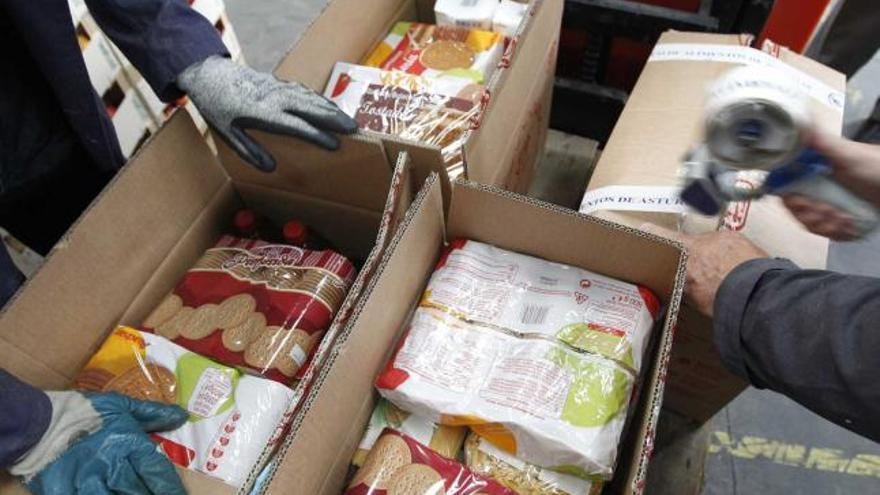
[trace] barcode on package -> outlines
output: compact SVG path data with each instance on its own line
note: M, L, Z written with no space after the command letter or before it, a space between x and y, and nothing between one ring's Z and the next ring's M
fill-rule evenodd
M478 0L462 0L461 6L464 7L473 7L477 4Z
M539 325L544 323L549 312L550 306L527 305L523 307L521 315L521 323L527 325Z

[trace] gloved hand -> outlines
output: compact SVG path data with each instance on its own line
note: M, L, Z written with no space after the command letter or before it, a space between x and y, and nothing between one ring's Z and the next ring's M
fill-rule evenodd
M52 415L50 425L38 443L16 464L9 469L10 474L23 477L27 488L37 494L108 494L112 493L135 494L186 494L185 490L171 462L157 450L157 445L144 433L178 428L187 420L188 413L180 407L138 400L117 393L87 395L77 392L46 392L52 404Z
M331 132L348 134L356 131L358 124L334 104L300 83L282 82L270 74L262 73L238 64L227 58L219 56L212 56L185 69L177 78L177 87L185 91L206 120L241 157L259 169L267 172L275 169L275 160L265 149L254 141L245 133L246 128L298 137L330 150L338 149L339 141Z

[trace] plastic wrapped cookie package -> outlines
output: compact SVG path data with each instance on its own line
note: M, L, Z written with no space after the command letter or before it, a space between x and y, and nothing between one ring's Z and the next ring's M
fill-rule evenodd
M344 494L347 495L516 495L514 492L497 482L472 471L457 461L443 456L406 435L391 429L386 429L381 434L366 459L363 465L357 472Z
M386 428L390 428L408 435L420 443L429 447L439 454L449 458L455 458L461 449L468 429L462 426L453 426L437 424L426 419L403 410L381 398L375 407L363 437L360 442L351 463L357 467L362 467L371 449Z
M437 26L428 24L408 22L398 22L386 37L364 61L364 65L431 77L455 77L466 78L483 85L488 82L500 60L504 49L504 35L495 32L449 26Z
M464 169L462 153L463 138L482 110L480 102L485 89L469 79L459 77L429 78L398 71L388 71L371 67L337 63L326 88L325 96L356 120L360 128L409 140L419 141L439 147L450 176L458 176Z
M604 356L635 372L639 372L654 322L659 316L659 300L647 289L574 267L550 262L471 240L458 239L451 242L430 279L421 304L448 312L474 322L501 328L526 336L556 339L576 349Z
M520 495L599 495L603 486L601 482L586 480L570 475L541 468L524 462L496 447L478 435L470 434L465 443L464 451L467 466L474 471L497 481Z
M647 290L583 270L514 253L474 241L453 240L441 258L397 349L375 383L381 395L401 408L443 424L464 424L504 451L527 463L589 479L611 479L641 359L660 308L656 297Z
M227 365L236 366L289 385L304 372L310 357L340 306L355 276L354 266L343 256L333 251L313 251L291 246L225 235L195 263L172 291L143 322L142 327L197 353Z
M592 354L575 351L560 343L542 339L523 339L494 328L468 323L447 313L432 309L418 308L400 347L375 384L381 395L402 408L437 422L469 425L472 430L525 461L544 467L576 473L582 477L595 476L610 477L634 382L633 376L614 362Z
M285 422L285 412L294 394L289 388L274 381L246 374L233 367L225 366L191 352L157 335L119 326L104 342L75 380L74 387L82 390L98 392L116 392L139 399L179 405L191 413L188 422L174 431L151 434L161 450L177 465L204 473L237 487L242 484L265 447L277 440Z

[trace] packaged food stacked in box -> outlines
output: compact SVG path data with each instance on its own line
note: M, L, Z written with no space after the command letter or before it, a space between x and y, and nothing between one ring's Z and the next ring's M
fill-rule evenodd
M537 477L546 487L534 486L535 493L587 493L611 477L632 393L659 308L657 299L649 290L577 268L515 253L472 240L458 239L450 243L442 255L397 350L376 382L379 393L398 408L414 413L430 423L465 426L482 439L472 441L469 462L491 475L502 477L501 483L520 494L525 488L523 480ZM361 493L357 485L364 484L368 491L377 490L401 476L409 476L398 456L382 451L371 455L350 486L349 494ZM388 478L369 475L379 465ZM513 476L504 476L500 463L508 464ZM571 492L556 485L561 482L576 488Z
M386 494L596 494L609 482L622 493L638 493L642 488L663 391L663 378L683 281L684 254L675 244L495 189L459 181L453 184L448 219L445 223L439 185L430 178L410 211L343 332L328 365L320 371L304 405L292 421L291 432L259 491L279 494L294 481L307 493Z
M337 62L326 88L325 96L335 102L347 113L357 120L361 128L438 146L450 177L455 178L464 172L462 149L464 135L473 123L479 121L485 87L499 64L508 39L505 35L515 33L527 12L528 4L512 2L516 7L502 9L499 0L439 0L435 6L437 25L403 21L396 23L388 34L359 65ZM493 21L496 11L502 12L495 33Z
M190 417L181 428L153 435L159 449L175 463L190 493L232 493L256 474L282 440L286 425L299 405L309 381L333 347L337 333L387 245L388 230L394 228L410 201L408 169L390 167L382 143L376 139L343 137L339 151L328 152L302 142L280 138L273 151L280 164L274 173L255 172L239 161L222 163L214 156L186 112L178 111L117 177L68 234L64 242L0 314L0 366L29 383L47 389L73 388L93 392L115 392L183 407ZM19 492L21 485L4 475L0 480L0 493ZM358 188L338 187L357 175Z
M299 220L289 220L283 229L271 226L268 220L245 208L235 214L230 234L222 235L212 248L207 250L137 328L119 327L110 335L73 383L76 388L98 392L117 392L142 399L180 405L190 412L190 423L172 432L153 435L173 463L211 475L237 487L242 484L266 446L277 441L285 425L284 416L294 396L291 388L302 375L356 277L355 267L345 256L331 249L312 250L305 247L308 232Z
M496 0L378 0L367 4L359 0L331 0L274 71L279 78L299 81L327 96L358 121L365 134L379 135L392 157L405 150L421 158L415 165L450 176L466 175L470 179L518 191L527 190L546 133L556 49L563 0L500 1Z

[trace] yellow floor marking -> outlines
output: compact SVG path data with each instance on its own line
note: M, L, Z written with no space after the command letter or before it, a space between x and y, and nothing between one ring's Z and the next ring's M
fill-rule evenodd
M726 432L716 431L710 436L709 454L725 453L741 459L768 461L778 464L816 470L859 476L880 477L880 455L864 453L850 455L839 449L814 447L794 443L778 441L757 436L744 436L739 439L734 438Z

